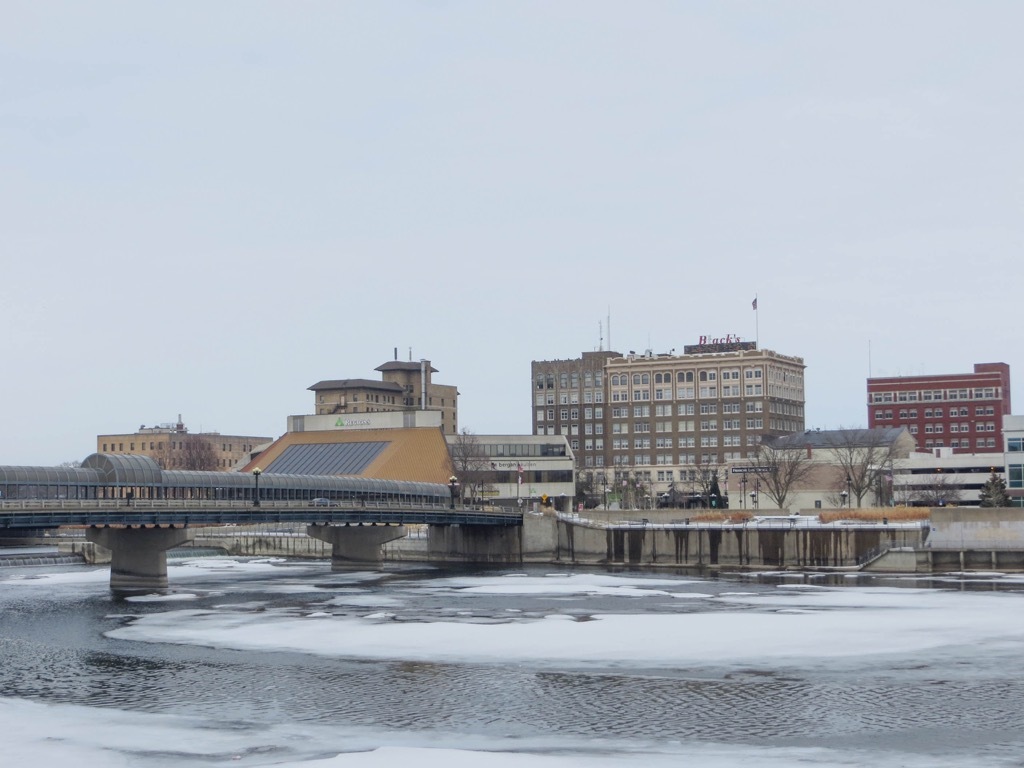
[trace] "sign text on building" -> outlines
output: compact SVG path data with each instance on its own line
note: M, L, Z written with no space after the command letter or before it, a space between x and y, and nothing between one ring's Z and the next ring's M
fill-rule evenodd
M696 345L684 345L684 354L700 354L741 351L753 351L757 349L756 342L743 341L739 335L728 334L718 337L700 336Z

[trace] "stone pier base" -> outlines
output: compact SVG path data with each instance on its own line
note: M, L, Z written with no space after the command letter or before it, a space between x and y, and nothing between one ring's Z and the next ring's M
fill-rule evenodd
M332 570L339 570L354 563L378 563L383 560L382 545L406 535L406 527L399 525L311 525L306 528L307 535L315 539L331 544L332 548Z
M162 589L168 587L166 551L192 540L195 534L194 529L182 528L87 528L86 533L87 540L111 551L111 567L110 588L115 589Z

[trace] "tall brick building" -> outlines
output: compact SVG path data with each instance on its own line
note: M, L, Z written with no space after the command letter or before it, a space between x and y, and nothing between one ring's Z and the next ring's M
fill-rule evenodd
M875 427L895 427L906 426L917 441L919 448L926 450L943 447L953 448L954 453L999 453L1003 451L1002 437L1004 416L1011 414L1010 368L1006 363L976 363L972 373L870 378L866 381L869 425Z
M532 362L533 433L566 435L577 458L577 469L601 475L606 481L637 476L660 492L673 482L690 480L698 467L712 467L752 458L763 436L788 434L804 430L804 364L801 358L758 349L754 342L733 342L694 345L684 348L684 354L622 354L610 351L588 352L575 359Z

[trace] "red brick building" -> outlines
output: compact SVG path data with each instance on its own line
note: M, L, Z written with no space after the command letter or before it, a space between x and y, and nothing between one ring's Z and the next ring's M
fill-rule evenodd
M1003 418L1011 413L1010 369L1006 363L983 363L974 365L974 373L876 378L867 379L868 419L871 427L907 427L916 440L919 449L926 450L942 447L952 448L955 453L1002 453Z

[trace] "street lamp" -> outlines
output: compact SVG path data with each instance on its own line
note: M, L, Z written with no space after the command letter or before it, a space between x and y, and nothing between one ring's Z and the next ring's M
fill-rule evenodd
M451 499L450 508L454 510L456 497L459 487L459 482L456 476L452 475L449 479L448 486L449 486Z
M852 481L850 475L846 475L846 482L847 488L845 498L848 508L852 505L852 492L851 494Z
M718 495L711 492L710 497L710 504L712 508L717 508L718 504Z
M741 476L741 484L742 488L741 497L741 501L744 509L745 509L746 489L747 483L747 479L745 474Z
M845 490L840 492L841 502L841 507L846 507L848 502L849 492Z
M257 507L260 506L259 489L259 481L262 471L258 466L252 472L255 482L255 489L253 502L253 506Z

